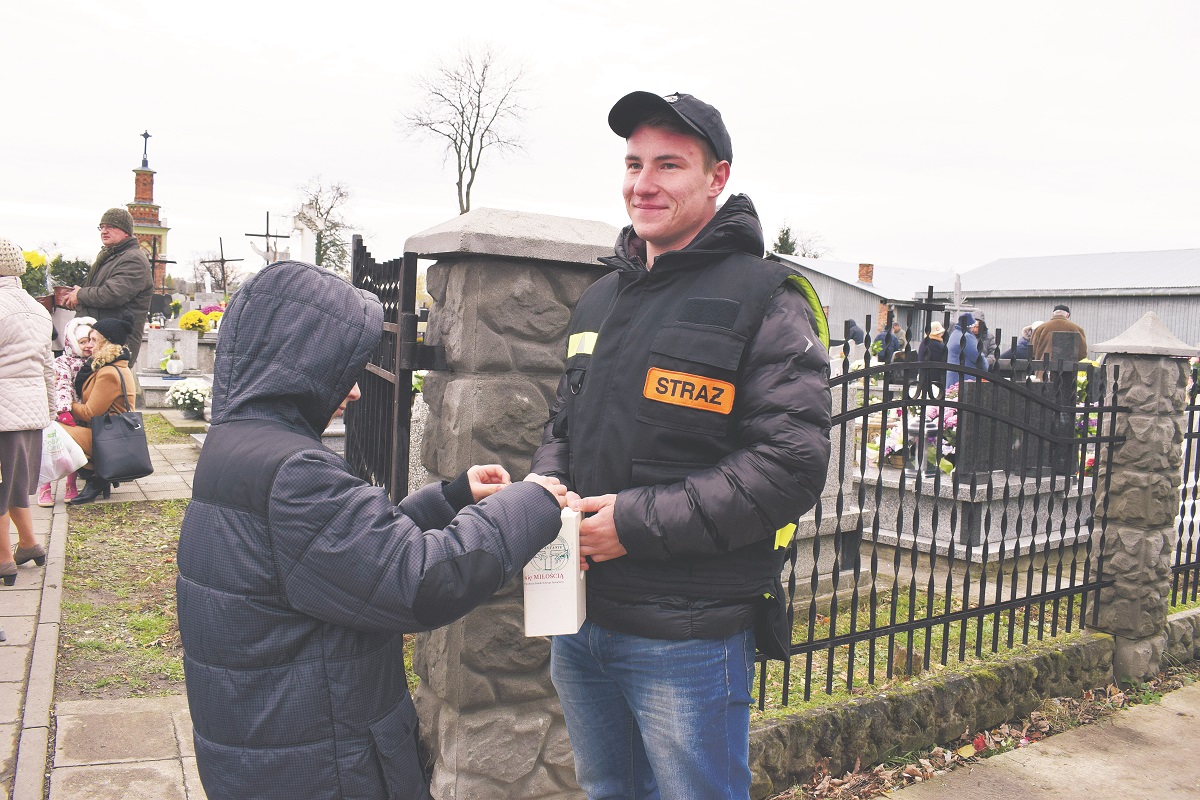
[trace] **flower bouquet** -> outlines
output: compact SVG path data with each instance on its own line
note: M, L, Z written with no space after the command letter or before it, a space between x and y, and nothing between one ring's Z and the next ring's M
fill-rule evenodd
M193 416L202 414L207 400L211 397L212 392L211 388L205 381L195 378L187 378L171 387L168 391L165 398L168 405Z
M194 330L201 334L205 333L209 330L210 326L209 320L203 312L196 310L191 310L182 316L179 322L180 329L187 330Z

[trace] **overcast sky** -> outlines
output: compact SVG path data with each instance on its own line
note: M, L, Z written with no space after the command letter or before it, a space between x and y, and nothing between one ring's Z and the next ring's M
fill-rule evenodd
M0 127L0 234L22 245L90 260L100 245L95 227L104 208L131 202L145 128L152 134L148 153L176 274L188 276L193 259L213 253L223 236L226 254L260 266L244 235L293 210L300 185L317 175L346 184L353 194L347 215L379 259L399 256L408 237L457 215L453 173L436 142L403 139L398 120L417 99L414 76L459 48L490 44L528 70L523 152L484 163L472 204L626 223L620 191L624 145L605 125L609 106L627 91L689 92L719 107L731 132L735 154L730 191L748 193L758 208L769 243L782 224L820 235L836 260L930 269L969 269L1000 257L1199 247L1200 243L1200 3L1190 0L955 2L777 2L587 0L421 2L105 2L3 0L0 4L5 121Z

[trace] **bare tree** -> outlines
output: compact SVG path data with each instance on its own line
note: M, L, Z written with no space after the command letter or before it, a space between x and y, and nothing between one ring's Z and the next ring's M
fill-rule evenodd
M411 134L430 135L445 139L447 157L452 153L456 158L458 202L461 214L470 210L471 194L485 151L492 149L499 151L521 148L519 137L506 129L519 123L525 111L519 100L525 76L522 68L503 65L495 51L488 47L478 54L462 50L455 61L442 63L431 73L418 78L417 83L424 95L421 106L405 114L405 128Z
M302 198L294 213L297 222L315 234L315 263L344 277L349 277L350 267L350 249L349 236L351 228L341 213L350 197L350 191L345 185L335 181L326 187L320 176L316 176L299 189Z

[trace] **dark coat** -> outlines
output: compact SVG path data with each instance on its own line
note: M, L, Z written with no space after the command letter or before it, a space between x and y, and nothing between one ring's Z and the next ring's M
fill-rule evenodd
M588 574L588 617L595 623L627 633L662 639L723 638L751 625L755 601L778 579L783 550L775 549L776 531L815 505L825 480L829 455L830 399L826 345L817 335L819 301L791 287L785 271L761 259L763 237L751 202L741 195L730 198L688 247L660 255L647 272L630 227L619 237L616 256L603 260L618 270L591 285L575 309L570 330L591 349L571 356L531 470L561 478L583 495L615 493L614 524L628 555L593 565ZM651 377L665 375L723 385L733 404L719 412L656 398Z
M918 361L922 363L937 362L945 363L947 359L947 347L941 340L926 336L918 347ZM930 368L922 367L920 371L920 381L922 386L926 388L933 384L940 386L944 384L946 372L943 367Z
M426 630L452 622L495 592L559 532L561 512L551 494L533 483L518 483L473 506L462 478L452 484L427 486L394 507L383 490L354 477L344 459L321 446L320 433L356 380L380 338L383 316L378 301L328 272L295 261L270 264L238 292L224 316L215 367L213 423L200 457L179 543L178 606L197 765L207 796L224 800L429 798L418 754L417 716L405 683L402 632Z
M128 317L133 329L126 343L131 355L130 365L136 365L153 291L153 278L149 260L135 237L131 237L112 247L103 249L79 289L76 316L91 316L97 319Z

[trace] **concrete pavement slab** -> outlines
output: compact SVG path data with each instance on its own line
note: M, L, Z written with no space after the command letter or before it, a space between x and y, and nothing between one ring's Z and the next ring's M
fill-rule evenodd
M179 753L171 714L154 711L136 712L111 712L101 714L65 715L58 711L54 764L56 770L60 767L179 758Z
M24 695L22 682L5 682L0 684L0 724L20 724L20 713Z
M4 610L6 614L14 616L32 616L36 617L41 599L40 583L41 569L37 570L36 577L22 567L18 571L18 577L16 583L13 587L6 587L2 589L5 606ZM0 644L0 648L6 646L8 642Z
M0 643L0 647L11 645L26 645L32 643L36 616L0 616L0 627L5 631L7 639L4 643ZM0 679L10 679L6 676L0 676ZM6 607L4 611L9 611Z
M15 771L20 727L16 724L0 724L0 797L4 797Z
M32 650L32 646L10 646L7 642L0 646L0 675L23 678L27 675L27 669Z
M46 765L49 737L49 729L44 727L23 728L21 734L15 779L12 793L14 800L41 800L45 795Z
M182 765L178 760L143 761L135 764L116 764L55 768L51 779L50 800L186 800Z
M897 800L993 800L1000 797L1033 797L1042 800L1164 800L1168 798L1200 798L1200 765L1192 751L1200 725L1200 683L1165 694L1161 703L1136 706L1096 723L1059 734L1027 747L1002 754L893 793Z

